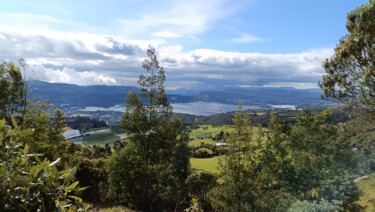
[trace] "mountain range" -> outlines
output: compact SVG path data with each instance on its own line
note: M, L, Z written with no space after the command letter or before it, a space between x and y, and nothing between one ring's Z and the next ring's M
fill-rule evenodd
M330 103L321 99L321 89L298 89L286 87L279 88L253 87L242 88L238 87L225 87L212 90L190 91L186 90L174 91L167 91L168 97L171 103L211 102L226 104L237 105L240 101L245 105L255 105L259 106L266 105L293 105L299 107L318 107ZM48 100L56 106L81 107L93 106L100 107L110 107L116 105L124 105L128 91L140 92L139 88L132 86L108 86L104 85L82 86L70 84L58 83L49 83L41 81L31 81L28 83L30 96L37 99L44 100Z

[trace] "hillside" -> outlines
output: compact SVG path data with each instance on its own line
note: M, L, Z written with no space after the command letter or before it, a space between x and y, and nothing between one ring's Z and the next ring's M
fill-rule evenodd
M203 90L194 92L176 91L167 91L169 99L171 103L213 102L218 103L232 105L237 105L240 101L246 105L250 105L255 108L270 108L270 105L293 105L299 107L321 107L330 103L320 98L321 90L317 89L272 88L255 87L253 88L239 88L227 90L226 88L211 90ZM50 83L39 81L30 81L29 84L31 97L44 100L48 100L52 103L60 107L84 107L88 106L105 107L110 107L116 105L124 105L126 97L129 91L134 91L139 92L139 88L131 86L107 86L103 85L87 86L82 86L70 84L58 83Z

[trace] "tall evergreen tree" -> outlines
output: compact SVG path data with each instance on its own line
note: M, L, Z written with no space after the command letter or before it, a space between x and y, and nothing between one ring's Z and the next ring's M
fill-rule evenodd
M11 115L16 116L23 112L23 110L25 103L24 99L26 94L25 91L26 84L23 78L19 67L12 63L4 63L0 65L0 118L6 118L9 122Z
M252 130L249 117L247 113L243 111L243 108L240 104L239 110L234 116L233 121L235 129L235 132L230 135L228 143L228 152L219 163L220 173L222 184L215 189L213 196L213 205L216 210L223 211L238 211L236 212L254 210L254 203L255 201L253 193L253 183L250 176L251 174L251 148L250 144L252 135Z
M143 62L143 67L148 74L140 76L138 82L141 88L140 95L133 92L129 93L127 99L126 110L122 118L122 123L128 136L130 143L127 147L112 158L110 173L110 184L112 193L118 200L127 202L134 205L139 209L146 211L158 211L162 207L174 207L184 200L186 190L184 184L189 172L189 155L187 147L188 135L183 125L179 119L172 117L172 109L168 101L164 88L164 83L166 79L164 69L159 64L154 47L150 47L147 51L147 59Z
M367 118L371 115L373 117L375 113L375 62L375 1L371 0L369 2L361 6L350 12L347 16L347 22L346 27L349 33L341 38L338 45L336 46L334 55L322 64L326 72L322 79L321 86L324 91L324 97L336 99L342 102L351 103L355 103L350 105L356 107L361 115L365 113Z

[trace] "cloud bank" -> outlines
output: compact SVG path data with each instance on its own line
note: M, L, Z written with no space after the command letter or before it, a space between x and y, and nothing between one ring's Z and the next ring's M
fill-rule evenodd
M157 50L161 64L165 67L167 76L167 88L172 89L198 87L212 83L213 86L218 86L217 82L231 85L252 86L289 86L299 88L310 88L322 76L321 62L332 54L332 49L316 49L303 52L287 54L243 53L235 52L229 52L210 49L198 49L187 51L180 45L171 45L161 39L143 40L132 40L108 34L65 32L48 29L24 29L0 24L0 61L15 61L23 57L30 66L28 77L49 82L60 82L84 85L102 84L109 85L136 85L136 78L143 73L142 66L148 45L153 45ZM155 32L155 37L178 37L180 32L172 33L166 31ZM258 38L248 37L241 37L237 42L247 42Z

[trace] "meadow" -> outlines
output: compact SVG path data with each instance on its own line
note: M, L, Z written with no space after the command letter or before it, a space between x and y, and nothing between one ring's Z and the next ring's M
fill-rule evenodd
M96 129L93 129L84 133L83 141L85 145L94 146L92 145L101 146L105 146L105 144L114 144L117 139L117 137L115 133L110 129L106 128L100 128Z
M363 207L365 211L371 212L375 211L375 192L374 194L375 186L375 177L374 175L367 178L363 179L357 182L357 184L362 193L362 195L357 203Z
M225 133L230 133L234 131L234 129L232 126L228 125L212 126L214 125L200 125L199 128L191 130L191 132L189 132L189 135L190 139L194 140L197 139L212 139L218 134L222 131Z
M219 165L219 158L223 157L221 156L216 156L218 157L206 158L191 158L190 160L192 169L195 170L197 170L209 172L213 174L217 174L219 171L218 167Z

